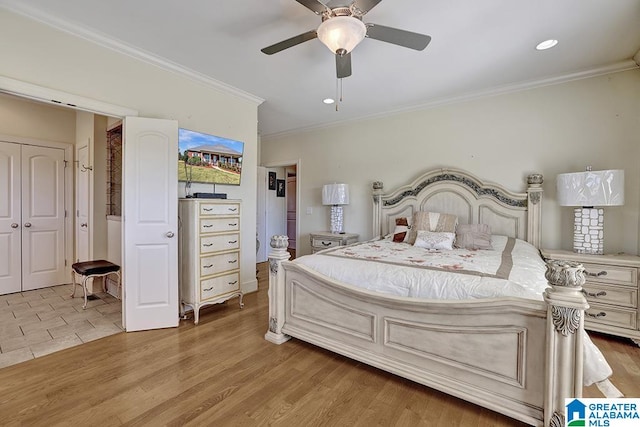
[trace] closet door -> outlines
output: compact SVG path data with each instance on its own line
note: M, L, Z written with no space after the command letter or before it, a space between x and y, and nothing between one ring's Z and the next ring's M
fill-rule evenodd
M0 142L0 295L21 291L21 232L22 224L20 212L20 145L6 142Z
M65 283L65 251L64 224L65 218L64 199L64 150L40 146L22 145L22 290L30 290Z

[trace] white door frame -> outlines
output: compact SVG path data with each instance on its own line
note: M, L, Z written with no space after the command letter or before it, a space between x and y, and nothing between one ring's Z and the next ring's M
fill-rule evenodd
M74 200L73 183L73 165L74 153L72 144L28 138L0 134L0 140L14 143L37 146L41 146L60 149L64 150L64 154L66 165L64 173L65 177L64 189L65 193L64 197L65 217L65 229L64 233L65 243L65 265L67 272L66 278L70 276L70 268L74 258L73 237L74 230L73 225Z
M282 161L262 164L259 166L263 166L267 168L284 167L295 165L296 167L296 238L296 256L299 256L300 252L299 248L300 242L300 206L301 202L300 191L302 179L301 178L301 158L296 160ZM285 226L286 228L286 206L285 208L284 214ZM268 243L269 244L272 236L267 235ZM270 250L268 245L267 249L267 255L269 254Z

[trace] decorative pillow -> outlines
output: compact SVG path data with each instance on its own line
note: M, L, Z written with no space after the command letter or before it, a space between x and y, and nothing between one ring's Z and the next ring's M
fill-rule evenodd
M455 247L459 248L475 250L476 249L492 249L491 242L491 230L489 225L485 224L459 224L456 229L456 234Z
M424 230L434 232L446 232L455 233L458 220L456 215L422 211L414 212L412 220L412 227L410 231L409 242L410 244L414 244L417 236L416 231L419 230Z
M409 242L409 231L411 227L410 219L406 217L395 218L395 224L396 224L392 239L394 243L395 242Z
M429 249L449 250L453 249L453 244L455 237L455 233L451 232L434 232L423 230L418 230L414 246Z

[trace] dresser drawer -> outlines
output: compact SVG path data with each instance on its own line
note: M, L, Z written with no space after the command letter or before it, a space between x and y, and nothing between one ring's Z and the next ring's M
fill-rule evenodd
M582 263L585 269L586 279L587 282L607 283L637 287L637 269L626 267L587 263Z
M597 304L589 304L592 306L587 310L585 312L585 323L588 327L589 324L598 324L607 325L629 329L636 329L637 311L635 310L628 310L621 308L613 308L608 306Z
M231 203L225 204L214 204L202 203L200 206L200 216L221 215L238 215L240 210L240 205Z
M201 281L201 300L205 300L210 299L236 291L238 291L240 286L239 277L239 272L232 273Z
M230 234L226 234L211 236L201 237L200 242L200 253L204 254L213 252L230 250L239 248L239 233L232 233Z
M239 252L230 252L221 254L203 257L200 262L200 272L201 276L207 276L221 273L232 270L238 269L239 263Z
M201 218L200 223L200 233L224 232L225 231L235 231L239 230L239 217L231 217L229 218Z
M312 246L317 249L323 249L332 247L336 247L341 245L341 241L337 240L332 240L317 238L313 238L312 241Z
M637 291L635 288L625 287L618 287L603 285L592 283L586 283L583 287L586 298L591 303L595 303L610 304L624 307L633 308L637 307Z

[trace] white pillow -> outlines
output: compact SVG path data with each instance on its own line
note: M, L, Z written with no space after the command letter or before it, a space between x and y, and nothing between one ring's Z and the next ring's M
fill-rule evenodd
M449 232L434 232L423 230L418 230L414 246L427 249L444 250L449 250L453 249L453 245L455 238L455 233Z

